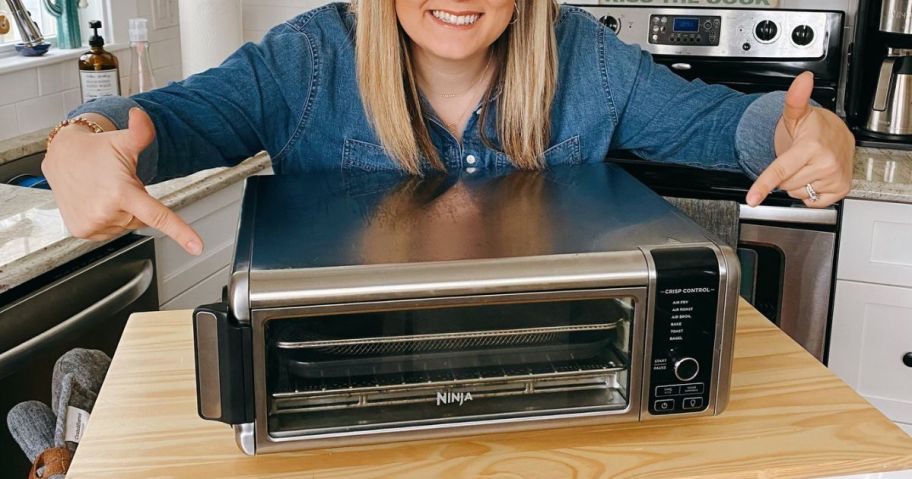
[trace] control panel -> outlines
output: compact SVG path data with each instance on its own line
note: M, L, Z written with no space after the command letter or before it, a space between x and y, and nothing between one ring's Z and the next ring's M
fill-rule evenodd
M649 42L653 44L676 45L684 44L689 45L715 46L719 45L722 18L718 16L704 16L696 15L690 16L670 15L652 15L650 19L650 31Z
M648 412L653 415L701 412L709 406L712 377L720 281L719 264L715 252L708 248L670 248L651 251L656 270L655 302L651 338L651 357L648 362L650 391L648 397Z
M624 5L600 6L580 5L616 34L622 41L638 45L645 50L658 55L664 55L798 59L822 58L827 54L828 35L840 33L842 26L842 12L737 8L674 8Z

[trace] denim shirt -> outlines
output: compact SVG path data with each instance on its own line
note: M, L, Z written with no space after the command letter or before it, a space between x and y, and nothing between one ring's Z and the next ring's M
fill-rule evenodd
M75 109L70 116L94 111L107 117L120 128L126 128L129 108L140 106L152 117L157 139L140 157L138 176L148 184L212 167L233 165L266 149L278 174L295 173L331 168L354 172L397 170L399 166L385 153L364 111L357 84L354 39L354 18L345 2L318 7L272 29L259 44L246 43L220 66L163 88L128 98L106 96ZM783 92L746 95L723 86L685 80L658 64L637 46L625 44L587 12L563 4L555 27L559 54L558 86L553 104L550 145L544 153L545 165L603 162L609 150L629 150L645 158L707 168L743 172L754 178L774 159L773 134L784 105ZM482 142L481 127L497 145L496 117L491 113L487 125L479 125L479 108L470 118L460 144L430 111L427 117L431 139L448 171L470 176L512 168L507 154Z

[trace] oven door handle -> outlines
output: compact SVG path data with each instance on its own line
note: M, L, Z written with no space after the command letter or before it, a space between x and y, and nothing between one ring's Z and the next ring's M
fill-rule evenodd
M151 260L142 260L141 265L141 270L127 282L103 298L74 315L54 326L22 343L15 346L0 355L0 378L22 361L62 340L67 339L74 332L101 319L106 318L124 309L143 295L152 283L154 268Z
M838 217L836 209L822 209L764 206L751 207L743 204L740 207L740 212L739 216L741 220L747 220L799 224L836 225Z

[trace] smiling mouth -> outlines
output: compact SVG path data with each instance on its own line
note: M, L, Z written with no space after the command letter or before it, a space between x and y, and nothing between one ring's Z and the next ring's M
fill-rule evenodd
M440 10L433 10L429 13L435 18L446 25L461 27L470 26L477 22L477 20L483 15L479 13L463 14L456 14Z

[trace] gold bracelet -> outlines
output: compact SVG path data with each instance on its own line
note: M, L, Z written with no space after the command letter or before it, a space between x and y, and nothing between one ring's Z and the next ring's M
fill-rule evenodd
M83 125L92 129L94 133L101 133L105 131L102 127L95 122L81 117L61 121L57 126L52 129L47 138L47 148L49 149L51 142L61 129L67 126L78 124Z

